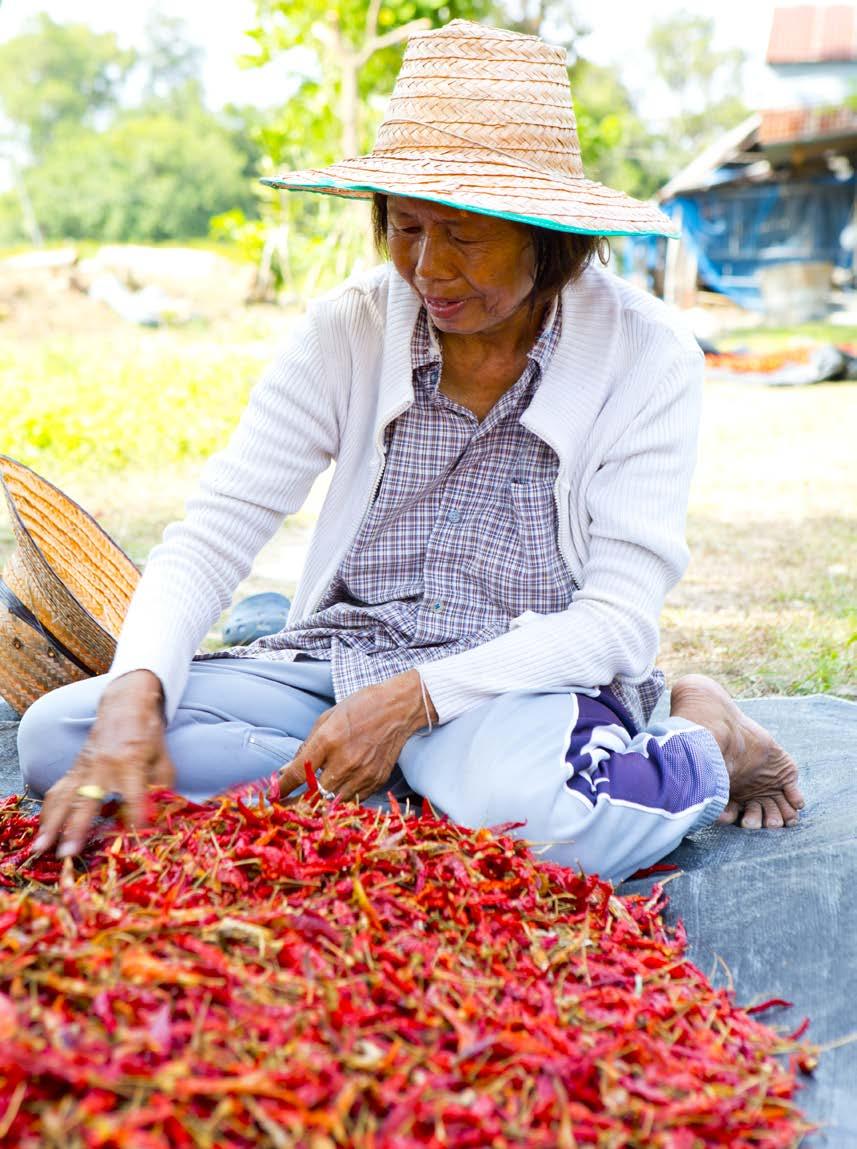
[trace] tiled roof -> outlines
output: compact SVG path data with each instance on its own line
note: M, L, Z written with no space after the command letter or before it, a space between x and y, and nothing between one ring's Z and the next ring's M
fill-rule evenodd
M769 65L844 61L857 61L857 3L820 6L805 5L775 8L766 60Z
M817 140L825 138L857 135L857 111L847 108L827 110L816 108L799 108L801 109L762 111L758 139L762 147L780 143Z

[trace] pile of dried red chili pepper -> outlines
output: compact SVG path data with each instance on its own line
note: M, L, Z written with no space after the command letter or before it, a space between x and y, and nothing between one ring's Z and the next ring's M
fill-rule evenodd
M736 373L772 373L791 365L809 363L813 350L812 346L786 348L781 350L755 354L745 351L706 354L706 365L709 369L714 368Z
M793 1101L797 1062L809 1053L752 1018L686 960L682 931L669 932L661 920L662 896L618 898L607 883L536 860L522 843L490 832L464 830L432 815L390 814L308 798L291 807L269 800L262 792L197 806L165 792L157 795L152 826L137 835L106 824L78 864L26 857L37 821L19 798L0 803L0 1146L105 1149L182 1149L186 1146L405 1149L412 1146L651 1147L793 1147L807 1127Z

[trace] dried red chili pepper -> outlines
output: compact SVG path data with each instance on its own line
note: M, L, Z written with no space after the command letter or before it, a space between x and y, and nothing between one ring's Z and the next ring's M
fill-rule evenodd
M137 834L104 827L77 871L50 858L27 859L37 820L16 798L0 805L0 1144L29 1149L60 1139L72 1149L184 1149L189 1146L414 1149L419 1146L612 1147L778 1149L796 1145L808 1127L793 1103L795 1076L775 1055L791 1054L796 1068L812 1069L815 1053L781 1036L748 1015L783 1003L778 998L744 1011L686 960L684 930L668 931L662 922L663 893L619 899L604 881L535 860L521 841L454 826L425 807L421 818L395 808L390 815L319 799L316 776L307 768L308 796L290 807L273 799L275 783L200 806L162 792L152 796L155 824Z
M795 1003L779 998L773 998L764 1002L751 1006L745 1007L745 1012L752 1015L768 1011L772 1008L791 1008Z

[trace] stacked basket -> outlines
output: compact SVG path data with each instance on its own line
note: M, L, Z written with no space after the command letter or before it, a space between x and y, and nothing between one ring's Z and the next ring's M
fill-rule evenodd
M108 671L121 625L140 573L131 560L78 504L29 468L8 457L0 456L0 475L17 544L0 578L0 696L21 714L40 695L69 682Z

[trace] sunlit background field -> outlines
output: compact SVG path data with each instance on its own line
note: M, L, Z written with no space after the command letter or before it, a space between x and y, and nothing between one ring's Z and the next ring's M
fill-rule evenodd
M709 380L706 386L699 463L692 496L688 533L693 556L687 576L670 597L664 617L662 664L671 676L692 669L718 675L738 695L832 691L857 697L857 468L854 443L857 424L857 383L840 382L791 389ZM30 464L82 502L140 564L169 520L178 517L205 456L225 442L257 377L297 317L298 308L244 307L176 329L137 330L83 299L63 316L56 307L49 341L32 328L30 310L17 327L0 324L0 403L6 415L0 427L0 450ZM261 589L293 589L322 487L318 487L308 508L285 526L264 551L237 596ZM763 346L801 338L800 330L781 336L742 334L735 341ZM8 551L12 539L5 521L0 527L0 553ZM857 331L838 330L836 338L857 341Z

